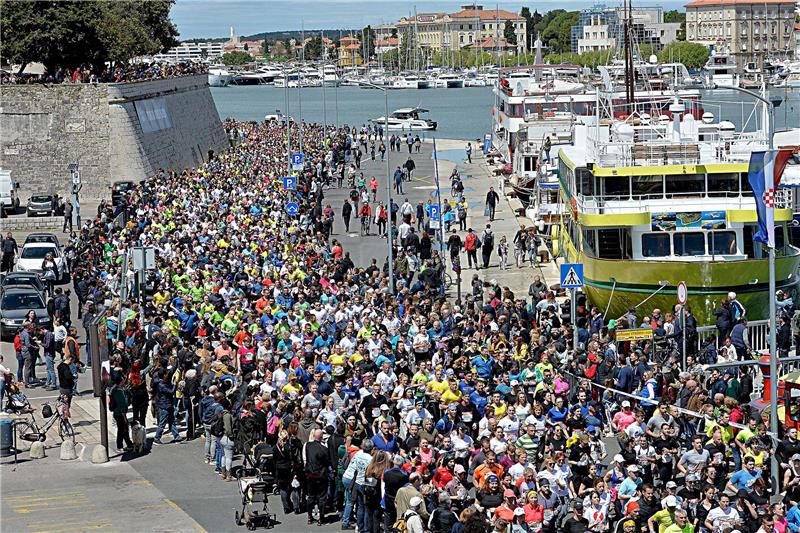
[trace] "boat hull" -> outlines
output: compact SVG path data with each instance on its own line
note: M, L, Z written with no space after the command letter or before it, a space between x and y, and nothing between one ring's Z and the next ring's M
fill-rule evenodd
M209 86L214 87L226 87L230 84L233 79L233 76L229 74L224 75L222 74L208 74L208 82Z
M689 297L689 304L700 325L712 325L716 322L713 312L730 291L737 292L737 298L746 306L748 318L755 320L766 319L769 313L768 262L767 258L736 261L709 261L705 262L673 261L641 261L596 259L581 253L576 261L584 264L585 291L590 301L602 309L609 308L608 316L613 318L620 317L659 290L661 280L669 284L645 302L638 315L648 314L652 309L659 308L663 313L671 310L677 302L676 287L680 281L686 281ZM800 255L777 257L775 263L776 287L783 290L792 289L797 283L797 278L793 274L800 263Z

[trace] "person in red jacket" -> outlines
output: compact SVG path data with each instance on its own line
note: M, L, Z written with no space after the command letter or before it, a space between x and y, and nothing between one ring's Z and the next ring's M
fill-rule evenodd
M478 237L472 228L469 228L466 237L465 236L464 248L467 253L468 261L468 267L472 268L474 262L476 269L480 269L479 264L477 259Z

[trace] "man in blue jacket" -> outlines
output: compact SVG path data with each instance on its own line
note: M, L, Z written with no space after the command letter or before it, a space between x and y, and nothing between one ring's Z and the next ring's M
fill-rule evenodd
M174 402L176 386L166 381L166 373L164 369L159 369L155 378L154 388L156 392L156 402L158 425L153 445L162 445L161 437L166 426L169 425L173 438L173 442L177 443L183 441L175 424Z

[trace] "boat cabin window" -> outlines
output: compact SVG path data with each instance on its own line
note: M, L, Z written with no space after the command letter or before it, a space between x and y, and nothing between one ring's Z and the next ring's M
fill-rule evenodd
M599 229L597 232L597 253L599 258L604 259L628 259L632 257L631 248L631 234L629 229L625 228L611 228L607 229Z
M703 232L679 232L674 234L674 255L683 257L688 256L692 256L705 255L705 245Z
M708 185L708 196L716 197L717 196L731 196L731 194L729 193L738 194L739 181L739 177L738 173L713 173L707 175Z
M602 188L601 193L607 200L622 199L628 199L630 194L629 187L629 177L625 176L605 176L598 179Z
M738 253L736 235L734 231L712 231L707 233L708 250L710 255L734 255Z
M524 156L523 161L523 170L526 172L533 172L535 169L535 159L537 159L533 156Z
M739 173L740 181L740 189L742 196L752 196L752 189L750 185L747 172Z
M593 173L589 170L585 168L576 168L577 177L576 179L579 193L586 196L592 196L595 194L594 177Z
M668 195L672 195L677 197L692 196L703 194L705 187L705 176L702 174L688 174L684 175L670 175L666 176L666 191Z
M637 197L645 196L651 198L663 196L664 190L663 176L657 175L659 176L634 176L632 179L632 196Z
M670 247L670 235L667 233L648 233L642 235L642 255L645 257L664 257L669 256L671 252Z

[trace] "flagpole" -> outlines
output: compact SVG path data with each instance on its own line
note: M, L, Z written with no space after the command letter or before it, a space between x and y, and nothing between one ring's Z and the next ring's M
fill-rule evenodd
M768 246L769 294L769 365L771 378L770 383L770 429L773 443L777 444L779 437L778 404L777 386L778 382L778 367L777 362L778 356L776 342L776 300L775 265L775 251L774 246ZM774 104L766 98L766 91L762 84L763 96L755 92L735 86L730 87L737 91L748 95L760 101L767 107L767 122L768 148L771 153L774 149ZM780 482L778 464L774 449L771 455L771 475L773 487L780 487ZM766 207L774 210L774 199L772 207ZM773 234L774 232L774 216L773 218ZM776 189L773 195L777 195Z

